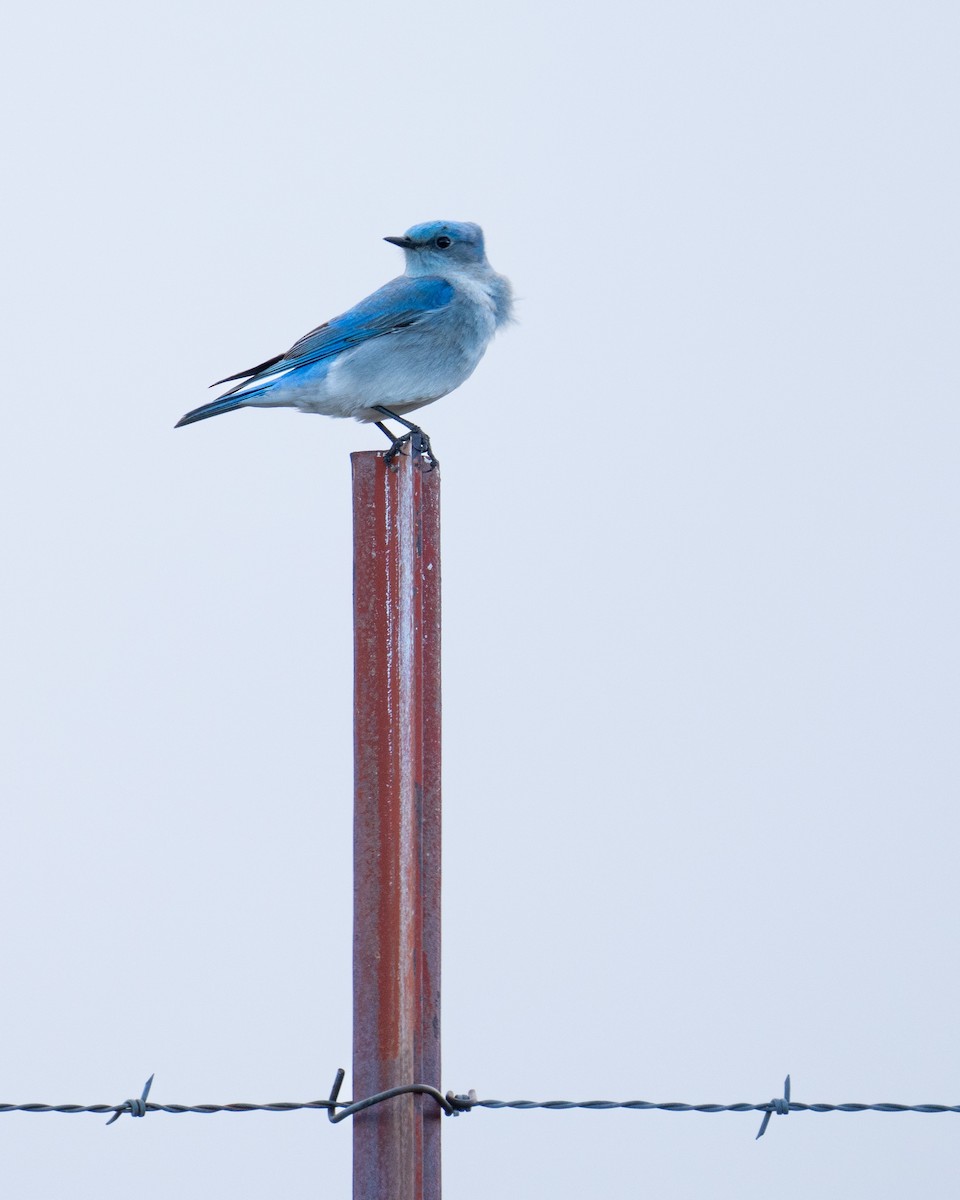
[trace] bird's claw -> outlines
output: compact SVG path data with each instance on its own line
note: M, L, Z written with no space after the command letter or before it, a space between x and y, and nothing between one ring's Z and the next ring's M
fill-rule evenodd
M410 443L412 457L426 456L430 461L430 470L438 468L439 463L432 450L429 436L420 429L414 429L396 438L384 456L385 463L389 466L400 452L405 444Z

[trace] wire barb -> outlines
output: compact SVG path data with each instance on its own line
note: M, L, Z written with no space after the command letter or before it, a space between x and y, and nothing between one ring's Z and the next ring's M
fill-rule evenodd
M789 1115L790 1109L790 1089L791 1083L789 1073L784 1080L784 1094L782 1098L773 1098L765 1113L755 1140L759 1140L765 1133L771 1117L775 1113L779 1115Z
M144 1086L140 1097L126 1100L123 1104L117 1107L112 1117L106 1123L107 1127L118 1120L121 1115L128 1112L134 1117L143 1117L148 1109L146 1103L155 1075L151 1075Z
M457 1116L464 1112L468 1113L478 1102L477 1094L475 1090L471 1089L468 1094L455 1094L451 1091L447 1092L445 1097L452 1110L449 1115Z

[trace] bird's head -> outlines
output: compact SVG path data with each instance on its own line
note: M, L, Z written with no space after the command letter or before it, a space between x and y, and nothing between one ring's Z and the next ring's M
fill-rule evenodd
M408 274L443 274L448 271L484 265L485 259L483 232L478 225L468 222L432 221L411 227L403 236L389 236L383 239L404 249Z

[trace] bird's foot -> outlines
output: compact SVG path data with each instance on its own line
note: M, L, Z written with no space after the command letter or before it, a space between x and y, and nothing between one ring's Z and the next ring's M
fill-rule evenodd
M430 460L430 470L438 468L439 463L432 449L429 436L418 427L412 427L410 431L394 439L391 446L384 455L384 460L388 467L400 452L405 444L409 443L412 457L423 456Z

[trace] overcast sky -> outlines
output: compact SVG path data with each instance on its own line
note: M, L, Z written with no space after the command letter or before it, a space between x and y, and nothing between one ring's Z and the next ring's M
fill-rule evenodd
M790 1071L797 1101L960 1102L958 891L958 129L960 8L932 2L522 3L90 3L17 5L0 40L5 190L2 243L5 427L0 452L3 581L0 1102L122 1102L156 1071L152 1100L187 1103L318 1099L351 1059L352 647L349 451L384 445L377 430L287 411L247 411L173 431L214 380L276 353L401 270L401 253L379 239L433 217L481 222L493 265L514 280L519 314L463 389L421 414L443 464L445 909L443 1087L489 1097L763 1102ZM759 1144L754 1115L478 1112L444 1124L445 1189L457 1197L871 1198L944 1195L960 1173L960 1116L800 1115L775 1119ZM349 1196L351 1133L315 1112L285 1115L124 1117L0 1115L4 1189L19 1200Z

